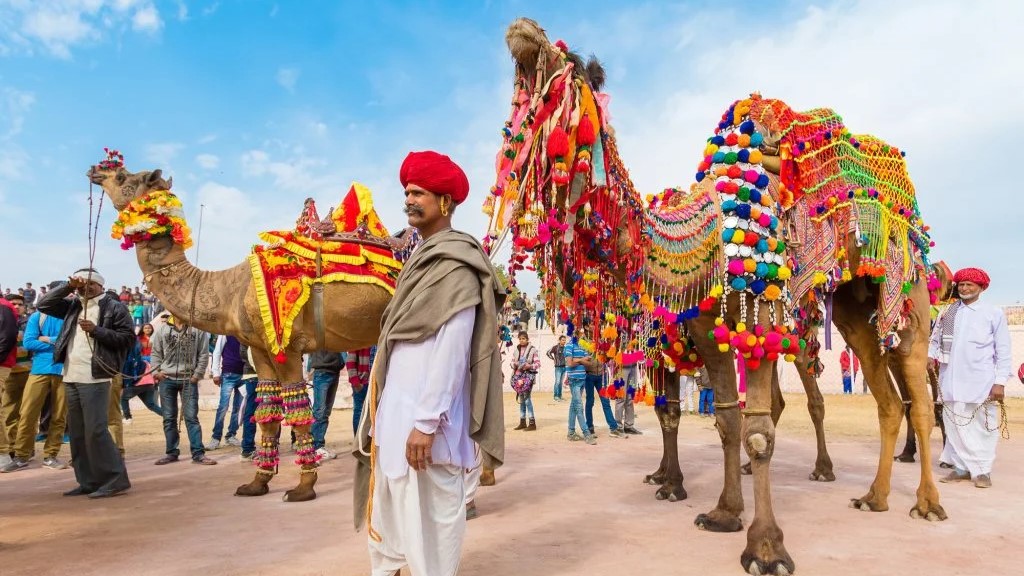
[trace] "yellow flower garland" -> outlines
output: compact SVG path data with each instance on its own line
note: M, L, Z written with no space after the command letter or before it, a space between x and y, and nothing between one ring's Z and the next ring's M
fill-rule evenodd
M150 240L157 237L169 236L185 250L192 246L191 230L186 223L180 199L168 190L156 190L132 200L119 214L111 229L112 238L122 240L121 248L127 250L139 242Z

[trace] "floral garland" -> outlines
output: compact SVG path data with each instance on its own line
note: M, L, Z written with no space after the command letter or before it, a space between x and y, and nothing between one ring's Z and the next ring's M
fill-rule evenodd
M111 230L112 238L122 240L121 249L128 250L137 243L168 235L185 249L192 247L191 231L186 223L180 199L168 190L156 190L132 200L119 214Z

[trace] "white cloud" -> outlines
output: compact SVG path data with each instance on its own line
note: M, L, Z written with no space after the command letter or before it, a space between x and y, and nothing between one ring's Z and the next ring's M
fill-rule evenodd
M142 7L132 16L132 28L137 31L155 32L160 30L163 26L163 22L158 12L154 6L150 4Z
M184 1L178 1L177 8L178 6L177 15L177 19L183 22L187 20L189 15L188 6Z
M201 167L208 170L212 170L218 168L220 161L218 156L211 154L201 154L195 157L196 163Z
M208 144L213 142L217 140L218 134L213 133L202 136L196 141L200 144Z
M144 148L144 159L155 164L152 168L160 168L166 171L170 170L173 163L177 157L178 153L185 148L184 144L173 142L168 142L164 143L155 143L147 144Z
M202 16L209 16L215 13L219 8L221 2L214 2L207 6L202 9Z
M12 138L21 132L24 124L25 117L35 102L35 97L33 93L10 88L3 88L0 92L0 139L7 138Z
M280 68L276 74L276 82L288 91L293 93L301 72L295 68Z
M39 1L17 0L1 0L0 8L4 15L0 19L0 54L21 53L32 55L40 48L56 58L70 59L74 48L84 45L101 42L106 34L130 26L134 31L154 32L162 28L162 21L154 3L149 0L55 0Z

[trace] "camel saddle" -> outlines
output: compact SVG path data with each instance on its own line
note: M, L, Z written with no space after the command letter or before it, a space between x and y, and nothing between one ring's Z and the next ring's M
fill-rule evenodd
M326 283L345 282L377 285L393 294L401 264L395 257L400 241L392 238L376 214L369 188L354 182L340 205L321 221L312 198L307 199L293 231L265 231L258 236L267 244L254 246L249 261L255 283L257 299L263 320L265 336L271 351L279 362L285 361L284 351L290 342L293 322L308 301L314 309L316 347L322 350L324 343L323 287Z

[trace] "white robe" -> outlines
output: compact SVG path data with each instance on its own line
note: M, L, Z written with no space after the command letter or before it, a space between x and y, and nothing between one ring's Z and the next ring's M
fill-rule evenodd
M947 440L941 459L974 476L991 473L999 436L997 408L994 403L986 403L993 385L1005 383L1012 375L1010 338L1005 317L999 308L983 303L979 300L971 304L961 303L956 313L952 343L948 356L944 357L941 348L941 321L935 325L930 342L929 357L939 361L939 382Z
M399 342L392 348L386 374L386 383L375 418L375 428L371 431L377 450L371 523L382 541L369 540L372 575L378 576L390 575L407 564L415 576L446 576L457 574L466 522L464 470L475 466L474 442L469 436L469 363L476 308L471 307L457 313L443 325L436 335L421 342ZM431 465L423 473L410 469L405 453L407 440L413 428L427 434L434 434Z

